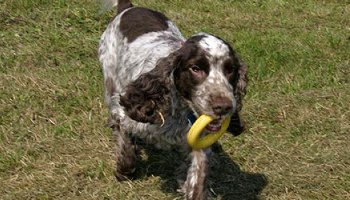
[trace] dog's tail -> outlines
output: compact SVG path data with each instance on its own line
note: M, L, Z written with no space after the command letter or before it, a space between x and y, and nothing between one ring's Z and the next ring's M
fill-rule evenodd
M130 0L102 0L103 6L103 10L106 11L110 10L116 7L117 7L117 12L118 14L122 12L123 11L128 8L133 7L132 2L131 4Z

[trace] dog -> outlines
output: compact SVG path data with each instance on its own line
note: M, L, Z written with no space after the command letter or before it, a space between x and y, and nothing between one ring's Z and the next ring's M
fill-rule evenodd
M132 177L136 160L136 144L134 138L154 144L158 148L165 149L174 148L180 151L187 162L184 180L179 180L180 186L180 191L184 193L184 199L207 199L206 182L210 157L211 148L200 150L191 149L187 143L186 136L191 126L191 119L204 114L209 115L215 119L205 128L202 134L218 131L225 117L231 116L231 121L228 130L237 135L243 131L244 127L239 117L239 113L242 107L242 100L246 92L247 80L247 67L238 54L229 44L219 37L206 33L199 33L185 39L177 27L162 13L142 7L136 7L128 0L105 0L106 7L116 8L117 16L111 21L101 37L99 45L99 59L103 68L105 92L105 100L109 108L109 125L112 129L116 139L116 167L115 174L118 180L122 181Z

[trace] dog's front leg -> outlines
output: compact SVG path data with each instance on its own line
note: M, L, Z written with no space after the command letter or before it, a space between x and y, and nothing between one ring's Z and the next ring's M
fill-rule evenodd
M128 132L119 127L119 123L117 122L110 127L112 127L116 142L116 169L115 174L116 178L120 181L125 180L132 177L133 173L135 170L136 155L135 151L135 147L130 136ZM116 120L114 121L118 121L120 120Z
M208 157L205 152L206 151L200 150L193 150L189 155L188 159L190 161L188 170L186 180L182 188L182 190L185 194L185 199L188 200L202 200L207 199L207 195L206 193L207 187L206 182L208 170Z

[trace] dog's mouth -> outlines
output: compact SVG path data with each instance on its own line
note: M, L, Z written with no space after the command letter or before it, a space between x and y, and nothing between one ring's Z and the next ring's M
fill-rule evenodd
M206 130L210 132L218 132L221 128L222 124L222 120L216 119L214 120L205 127L205 131Z

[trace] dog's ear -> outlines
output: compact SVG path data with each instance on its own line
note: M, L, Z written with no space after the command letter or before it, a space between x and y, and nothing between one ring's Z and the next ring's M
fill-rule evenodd
M171 113L170 109L171 107L171 95L170 91L171 75L176 66L179 59L179 51L176 51L168 56L159 60L154 69L147 73L143 74L136 80L127 86L125 94L120 97L120 104L124 107L126 112L128 116L134 120L145 123L148 122L154 124L160 124L164 123L164 119L167 115Z
M239 112L242 108L242 100L246 93L246 89L248 81L247 67L245 63L241 60L241 59L237 54L235 62L237 69L236 75L235 76L234 95L236 99L237 103L237 109Z
M243 121L241 121L238 111L236 111L231 117L230 123L228 128L227 131L235 136L237 136L241 134L245 129L245 125Z
M248 79L247 72L247 67L246 65L241 59L238 55L235 55L236 75L235 74L234 85L234 95L237 103L237 107L235 112L231 117L230 125L229 126L227 130L229 132L236 136L240 135L245 129L245 127L244 123L241 119L239 113L242 108L243 103L242 102L244 95L245 97Z

